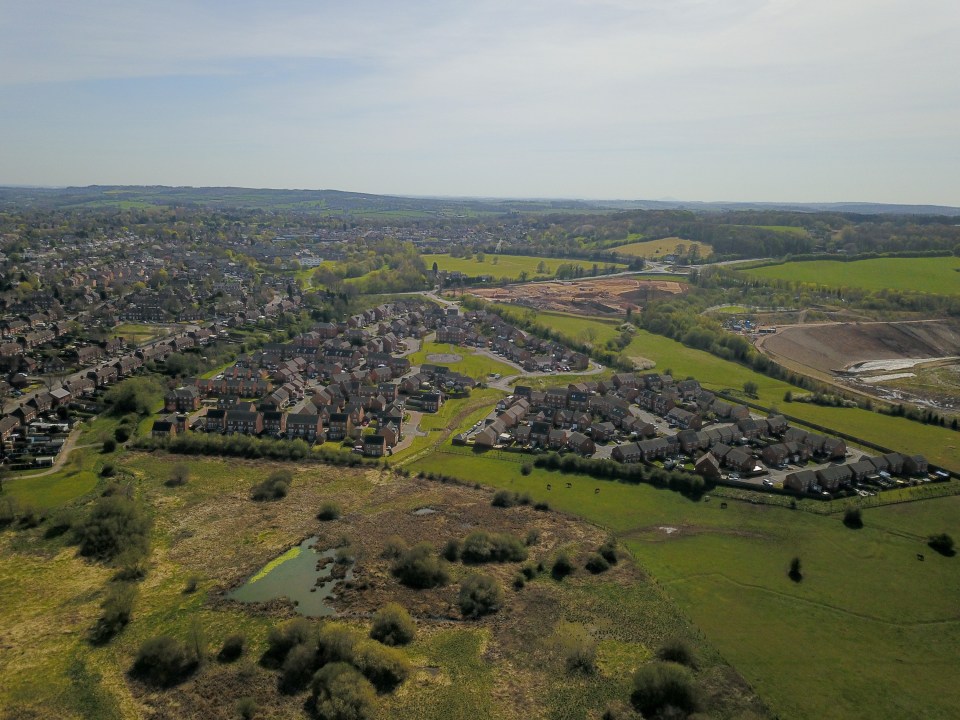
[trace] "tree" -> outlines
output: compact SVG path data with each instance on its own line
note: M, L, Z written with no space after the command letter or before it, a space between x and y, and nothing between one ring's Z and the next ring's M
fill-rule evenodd
M91 634L92 641L96 644L101 644L110 640L128 624L132 615L133 603L137 593L136 587L130 583L115 583L108 586L107 593L101 606L102 613Z
M416 635L416 625L405 608L397 603L389 603L379 610L374 616L370 637L386 645L393 646L405 645L413 641Z
M198 665L198 659L185 644L169 636L159 636L146 640L138 651L131 673L142 680L159 687L171 687L193 672Z
M863 527L862 513L860 508L848 507L844 513L843 524L847 527L853 529L859 529Z
M524 270L519 273L518 278L519 282L525 282L527 281L529 277L529 273L525 270Z
M412 588L423 589L436 587L444 585L449 581L449 576L446 566L435 553L434 547L425 541L416 545L401 555L393 565L392 572L402 583Z
M485 259L485 255L486 254L481 251L476 253L476 261L479 263L483 263Z
M314 676L311 683L312 701L316 714L323 720L367 720L373 716L376 706L376 693L373 685L354 668L344 662L336 662L325 665Z
M473 574L463 580L458 597L458 603L464 616L470 618L475 618L497 612L504 604L504 592L495 579L487 575Z
M799 557L794 557L791 561L788 576L795 582L800 582L803 578L801 561Z
M746 381L743 385L743 389L745 394L750 397L757 397L757 395L759 388L756 382L752 381Z
M395 648L385 646L371 640L366 640L356 643L352 664L381 692L389 692L406 679L410 673L410 664L403 652Z
M124 553L132 553L139 556L145 555L148 549L149 520L143 511L134 501L120 495L111 495L97 500L86 518L76 527L76 535L82 555L105 560L112 560Z
M539 274L545 274L548 270L547 266L544 260L540 260L536 268L536 272Z
M951 556L955 555L955 544L953 539L948 533L942 533L929 536L928 544L931 548L943 555L947 556Z

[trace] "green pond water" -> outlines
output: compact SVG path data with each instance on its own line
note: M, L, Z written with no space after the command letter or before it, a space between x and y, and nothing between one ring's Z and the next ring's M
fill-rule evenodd
M319 550L314 546L318 538L312 536L269 563L240 587L230 593L229 598L243 602L266 602L285 597L294 603L298 613L309 617L332 616L336 611L326 604L341 580L329 579L334 565L333 560L335 549ZM346 574L345 580L352 579L352 564ZM328 560L321 568L317 569L318 562ZM318 578L324 580L323 585L317 585Z

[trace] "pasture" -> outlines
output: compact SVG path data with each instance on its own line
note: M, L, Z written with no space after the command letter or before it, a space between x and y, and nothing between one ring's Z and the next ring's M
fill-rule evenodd
M554 278L559 265L576 265L581 267L586 274L593 274L594 263L590 261L565 258L555 258L509 255L498 255L490 253L484 255L484 262L478 262L476 257L462 258L455 258L447 254L429 254L421 256L428 270L436 263L440 271L462 272L469 276L489 275L496 280L518 280L523 272L528 279L543 278ZM612 264L620 271L628 267L620 263L604 263L596 263L599 273ZM543 263L543 270L537 270Z
M858 288L869 291L878 291L886 289L947 295L960 295L960 257L944 257L904 258L881 258L846 262L830 260L791 262L742 270L748 276L764 280L797 282L837 288Z

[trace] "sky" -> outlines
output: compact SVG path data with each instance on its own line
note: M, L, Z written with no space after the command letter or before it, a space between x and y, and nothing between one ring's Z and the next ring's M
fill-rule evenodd
M267 0L0 0L0 184L41 185L133 184L331 189L404 195L729 201L861 201L960 205L960 2L949 0Z

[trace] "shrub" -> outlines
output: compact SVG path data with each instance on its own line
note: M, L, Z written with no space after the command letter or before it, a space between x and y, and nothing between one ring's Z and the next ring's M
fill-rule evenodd
M697 711L701 705L691 672L686 667L670 662L653 662L640 667L633 676L632 702L636 709L645 717L653 717L665 710L672 708L687 714Z
M517 573L514 577L512 584L514 589L518 591L523 589L526 585L527 579L523 573Z
M286 694L292 694L304 689L310 680L317 666L317 649L314 645L300 644L295 646L290 650L282 664L279 685L281 691Z
M244 696L237 701L236 707L238 715L242 720L253 720L256 714L258 707L254 699L248 696Z
M44 535L47 539L62 536L72 529L78 522L78 514L76 510L68 508L59 511L52 517Z
M601 720L642 720L641 716L633 709L624 703L618 701L608 705L601 716Z
M659 660L672 662L692 668L696 668L697 663L695 653L689 644L685 641L678 638L674 638L664 643L657 651L656 656Z
M462 560L466 563L476 564L490 562L518 562L527 559L527 550L519 539L509 534L490 534L483 531L474 531L464 539L461 554Z
M267 635L267 649L263 657L271 663L278 665L282 663L292 648L298 645L307 643L313 638L313 629L310 623L304 618L295 618L270 629Z
M542 501L534 504L534 509L538 511L549 511L550 507L548 503Z
M524 565L521 569L522 575L528 580L534 579L537 574L537 569L532 565Z
M116 466L112 463L105 463L100 470L100 476L105 478L109 478L115 476L116 472Z
M93 629L91 636L92 641L97 644L105 643L111 639L127 625L131 618L134 600L136 596L136 588L128 583L119 583L108 586L107 593L101 605L102 614Z
M538 543L540 538L540 531L536 528L531 528L528 532L525 539L525 543L528 547L534 545Z
M240 658L245 650L246 640L244 635L240 634L233 634L226 638L218 655L219 660L223 662L232 662Z
M598 574L606 571L609 569L610 565L606 559L598 553L590 556L585 565L586 569L593 574Z
M363 638L359 632L347 626L337 623L327 623L320 630L317 642L318 661L322 664L340 662L353 663L355 645Z
M617 564L618 560L615 541L611 539L604 543L598 550L599 554L611 565Z
M521 474L524 476L529 476L533 469L531 463L524 463L521 467Z
M402 583L410 587L420 589L438 587L446 584L449 580L449 575L445 564L435 554L434 549L427 541L416 545L401 555L393 565L392 572Z
M843 524L847 527L853 529L859 529L863 527L862 513L860 508L849 507L844 511Z
M376 706L376 694L373 685L355 669L346 663L336 662L323 666L314 676L311 683L312 701L316 714L324 720L368 720L373 717Z
M341 509L339 505L332 501L327 501L322 504L316 518L321 521L332 521L338 519L341 515Z
M955 553L955 544L953 539L948 533L942 533L931 535L928 540L928 546L945 556L953 556Z
M115 429L114 436L118 443L123 443L130 439L130 432L128 428L124 426L120 426Z
M495 579L487 575L473 574L463 580L458 598L458 604L464 616L474 618L497 612L504 604L504 594L502 589Z
M551 569L551 573L554 579L561 580L569 575L573 572L574 567L569 557L566 553L561 552L556 558Z
M398 558L408 550L408 546L403 539L396 535L390 537L386 539L382 557L389 559L394 559Z
M556 655L563 659L564 667L570 672L593 673L596 668L597 641L580 625L569 623L562 623L557 629L553 636L552 641Z
M195 670L199 662L197 656L187 648L185 644L169 636L159 636L147 640L139 649L131 671L134 676L157 687L170 687L184 679Z
M515 498L516 494L505 490L499 490L494 495L492 502L491 501L492 506L505 508L512 507L516 504Z
M270 474L268 478L262 482L254 485L251 491L251 498L255 501L261 501L278 500L284 498L288 493L290 485L292 481L292 473L286 470L279 470Z
M115 451L117 447L117 441L112 438L107 438L103 443L102 448L102 452L106 454L111 453Z
M359 642L354 649L354 658L353 663L362 674L381 692L387 692L392 690L410 675L410 663L402 652L394 648L384 646L372 641L368 640Z
M76 526L75 531L82 555L105 560L113 559L125 552L141 556L145 555L148 549L148 535L150 524L144 512L134 501L120 495L99 498L94 504L86 518Z
M379 610L374 616L370 637L386 645L393 646L405 645L413 641L416 634L416 625L405 608L396 603L389 603Z
M461 557L462 550L460 541L456 539L450 539L445 544L441 552L442 557L448 561L453 562L458 561Z
M199 578L196 576L190 576L188 578L183 591L185 595L186 594L191 594L197 591L199 582Z
M165 483L168 487L179 487L187 484L189 477L189 466L183 463L177 463L171 470L171 474Z

